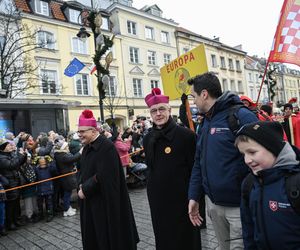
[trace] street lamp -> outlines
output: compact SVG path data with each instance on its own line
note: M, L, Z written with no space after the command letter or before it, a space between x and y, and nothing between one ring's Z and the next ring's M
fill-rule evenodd
M110 38L108 36L101 34L102 17L101 12L93 9L89 11L82 11L78 17L79 18L83 12L88 13L86 18L91 28L93 33L94 41L95 53L93 57L93 61L96 67L97 87L99 94L99 99L100 117L102 124L104 121L103 99L105 98L105 89L109 81L109 67L113 59L112 53L110 52L106 55L105 60L101 62L103 56L104 56L108 49L112 47L113 43L114 35ZM83 24L76 36L85 41L90 35L86 30Z

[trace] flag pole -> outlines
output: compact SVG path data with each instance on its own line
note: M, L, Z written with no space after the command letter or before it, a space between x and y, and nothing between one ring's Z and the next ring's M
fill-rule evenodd
M194 124L192 118L190 107L188 99L188 97L185 101L186 113L189 125L189 127L194 133L195 131Z
M263 75L262 80L259 91L256 102L256 107L258 104L261 92L264 82L264 81L267 71L269 64L269 56L268 58L265 69Z

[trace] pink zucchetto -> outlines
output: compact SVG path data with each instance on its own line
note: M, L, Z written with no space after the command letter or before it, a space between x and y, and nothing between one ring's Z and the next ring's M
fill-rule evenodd
M79 122L78 126L82 126L93 127L97 128L97 124L96 120L93 115L93 112L91 110L85 109L87 110L84 110L81 114L79 118Z
M149 94L145 97L145 101L147 105L149 108L154 105L156 104L163 103L169 103L169 97L161 94L161 90L158 88L153 88L150 94Z

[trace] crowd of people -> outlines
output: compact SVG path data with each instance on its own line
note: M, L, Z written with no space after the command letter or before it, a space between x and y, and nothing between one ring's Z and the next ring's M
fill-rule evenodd
M188 82L191 86L191 96L199 111L192 123L188 122L188 116L185 110L188 97L183 95L180 110L180 121L174 121L168 96L162 94L159 88L155 88L144 98L151 117L138 117L130 127L119 128L114 124L104 124L99 128L91 110L85 110L79 115L78 132L70 132L66 138L52 131L41 133L35 140L29 133L21 132L16 136L8 131L0 142L0 235L5 236L8 230L14 230L26 223L32 223L45 219L48 223L55 215L72 216L76 214L76 209L71 206L72 191L76 189L79 204L83 249L96 249L127 250L136 249L139 238L126 186L131 168L135 163L143 163L147 165L147 194L157 250L192 250L201 249L201 239L200 228L206 228L205 216L210 218L221 249L300 249L300 221L297 205L300 201L294 197L291 201L288 189L290 185L285 185L288 176L295 176L299 173L300 117L297 100L293 99L275 112L270 104L258 106L247 96L238 96L230 91L222 92L218 77L210 72L192 78ZM34 182L39 184L18 189L18 186ZM294 184L293 191L300 192L300 185ZM195 132L190 129L191 123L195 128ZM56 176L63 176L58 179L51 179Z

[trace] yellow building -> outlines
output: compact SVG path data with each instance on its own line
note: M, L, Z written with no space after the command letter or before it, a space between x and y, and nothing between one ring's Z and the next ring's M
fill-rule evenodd
M117 58L123 62L123 71L119 74L123 74L121 78L124 83L125 88L123 94L126 107L134 110L134 117L139 115L146 116L150 116L144 101L144 97L150 92L153 87L158 87L162 89L162 85L160 75L160 68L177 57L176 40L174 35L177 24L173 21L168 19L162 18L162 12L157 5L155 5L138 10L132 7L117 3L113 3L107 10L111 15L111 19L114 24L114 31L118 34L117 36L120 40L121 56ZM171 104L173 108L173 115L178 115L178 109L180 102L174 100Z
M22 12L22 22L35 29L39 29L37 38L39 43L44 43L45 47L33 51L33 63L40 66L38 72L40 79L39 87L33 91L26 93L26 98L32 100L44 100L44 102L49 104L63 101L68 108L68 113L70 129L75 131L78 117L83 109L88 108L93 110L95 117L100 117L99 104L99 94L97 88L97 77L90 74L94 52L94 40L92 37L83 42L76 36L83 22L86 21L81 11L86 7L76 2L47 1L37 0L16 0L16 5ZM114 59L110 68L110 81L107 95L114 92L114 88L117 84L117 79L120 79L119 72L122 72L122 63ZM74 58L80 60L85 66L79 73L72 77L69 77L64 74L65 69ZM104 35L111 36L109 18L108 13L102 12L102 24L101 28ZM112 51L115 58L120 56L118 48L120 43L119 39L115 37ZM105 109L105 118L110 118L109 112Z
M287 102L292 98L297 98L298 102L299 101L300 83L300 76L299 71L291 69L287 69L287 67L285 70L286 72L283 77L283 80L282 78L285 88L286 98L286 102Z

